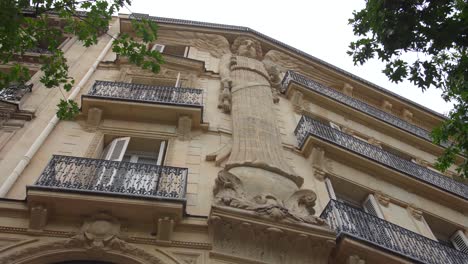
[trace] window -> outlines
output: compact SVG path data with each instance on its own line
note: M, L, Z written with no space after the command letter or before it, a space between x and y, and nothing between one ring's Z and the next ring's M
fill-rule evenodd
M167 146L167 141L163 140L125 137L108 138L108 142L101 155L101 159L111 161L124 161L132 163L138 163L158 165L163 165ZM109 188L115 184L127 190L143 188L148 191L154 189L156 185L157 177L154 171L148 171L142 167L129 166L124 164L118 165L115 163L108 163L101 167L97 173L97 178L94 186L99 190Z
M163 53L165 46L166 45L158 44L154 44L151 49L151 51L157 51L161 53Z
M151 46L151 51L158 51L165 54L182 57L188 57L189 49L189 47L188 46L180 45L169 45L157 44L153 44L152 48Z
M178 72L177 75L173 76L174 77L158 78L142 77L138 76L132 77L131 82L131 83L147 85L156 86L178 87L187 87L187 83L188 81L182 77L180 72Z
M374 196L375 195L369 194L368 196L362 204L364 211L368 213L378 217L382 219L384 218L379 206Z
M139 138L121 137L119 138L115 138L105 147L101 156L102 159L114 161L125 161L135 163L145 163L157 165L162 165L164 160L165 151L167 146L167 141L163 140Z

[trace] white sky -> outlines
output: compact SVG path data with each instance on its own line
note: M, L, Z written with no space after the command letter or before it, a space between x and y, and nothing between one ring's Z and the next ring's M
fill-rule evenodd
M294 0L284 1L271 0L267 1L243 0L224 1L220 0L199 0L195 1L181 0L152 1L148 0L134 0L129 8L132 12L148 14L155 16L243 26L249 27L325 61L416 102L440 113L448 113L452 105L445 103L437 89L429 89L423 94L420 89L406 82L397 84L391 83L382 72L384 64L376 60L368 62L363 66L354 66L351 57L346 54L350 42L355 38L352 31L352 27L348 24L348 19L352 17L353 10L361 10L365 4L364 0L308 0L298 1ZM130 13L125 8L121 13Z

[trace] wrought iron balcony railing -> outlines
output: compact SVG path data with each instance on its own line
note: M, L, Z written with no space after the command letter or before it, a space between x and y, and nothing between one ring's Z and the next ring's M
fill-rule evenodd
M2 89L0 89L0 101L18 102L22 99L25 94L32 91L33 84L26 85L24 84L11 84L6 87Z
M436 172L407 160L403 159L376 146L355 138L352 136L330 127L322 123L307 116L302 116L295 130L295 134L301 149L304 145L308 136L314 136L326 141L334 144L391 168L424 182L456 195L464 199L468 199L468 186Z
M34 186L54 190L111 194L118 195L140 196L142 197L185 201L188 168L181 168L138 163L123 162L66 156L54 155L36 182Z
M348 236L384 249L410 259L418 263L437 264L468 264L468 255L462 252L449 247L411 231L397 225L391 223L341 202L335 200L331 200L323 211L320 217L326 220L329 224L337 233L339 238L344 236Z
M192 88L185 88L161 86L155 86L120 82L96 81L95 83L87 95L92 97L96 97L127 101L135 101L147 103L154 103L174 105L179 105L195 107L203 107L203 90Z
M350 107L397 127L403 130L432 142L429 131L412 124L411 124L404 120L368 104L337 91L331 88L329 88L302 75L292 71L288 71L282 81L282 92L285 93L290 82L295 82L313 91L330 98ZM440 145L447 147L449 143L444 142Z

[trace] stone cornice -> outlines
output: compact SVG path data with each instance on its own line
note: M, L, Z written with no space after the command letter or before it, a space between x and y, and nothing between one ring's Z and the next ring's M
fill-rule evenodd
M184 27L194 27L214 30L218 30L238 32L255 36L255 37L284 49L295 54L306 58L315 62L356 81L360 82L373 88L380 92L388 95L406 103L442 120L446 119L445 116L419 104L405 98L382 87L368 81L362 78L311 55L257 31L247 27L228 25L195 21L151 16L147 14L134 13L128 16L129 19L140 19L145 18L156 22L162 25L174 25ZM121 19L125 17L120 16Z

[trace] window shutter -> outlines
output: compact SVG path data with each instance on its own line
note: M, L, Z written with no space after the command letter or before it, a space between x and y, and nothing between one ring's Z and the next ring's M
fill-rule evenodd
M458 249L458 250L468 254L468 240L463 231L461 230L456 231L454 234L450 239L456 249Z
M161 53L164 51L165 45L159 44L154 44L151 50L152 51L157 51Z
M167 145L166 141L162 141L160 144L159 153L158 152L157 163L155 164L160 165L162 165L163 164L164 156L166 149L166 143Z
M104 159L114 161L120 161L122 160L130 140L130 137L123 137L121 138L117 138L112 141L106 148L105 152L105 156L103 155Z
M328 193L330 199L334 199L335 200L337 199L331 182L329 178L325 178L325 183Z
M381 212L378 204L374 196L375 195L369 194L368 196L362 205L365 212L369 213L382 219L384 218L382 212Z
M175 87L180 87L181 85L180 74L181 76L180 71L177 76Z

